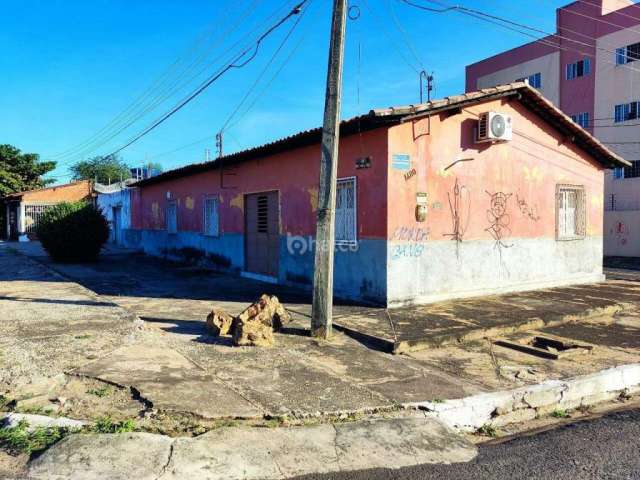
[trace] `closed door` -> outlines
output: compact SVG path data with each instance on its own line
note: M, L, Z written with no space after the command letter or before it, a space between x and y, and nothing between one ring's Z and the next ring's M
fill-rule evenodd
M279 257L279 199L278 192L266 192L264 193L245 195L245 271L274 277L278 277Z
M121 244L121 207L113 207L113 226L112 239L115 244Z

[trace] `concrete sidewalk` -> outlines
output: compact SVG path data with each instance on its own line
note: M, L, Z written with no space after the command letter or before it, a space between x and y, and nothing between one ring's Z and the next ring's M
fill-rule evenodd
M138 429L187 437L217 430L231 420L244 427L277 426L292 428L365 417L415 418L413 409L423 409L426 415L438 416L451 426L476 428L479 422L495 422L500 426L532 416L530 409L513 406L506 408L503 400L541 387L612 369L640 363L640 311L635 307L639 283L622 280L533 296L527 293L503 304L498 297L470 300L445 308L456 308L460 326L475 321L476 312L489 312L496 324L507 318L546 316L528 328L484 329L482 335L433 348L392 356L338 331L331 342L318 342L307 336L306 293L182 267L120 251L112 252L93 265L51 265L35 244L0 245L0 306L8 333L2 338L0 393L19 411L48 412L90 422L106 414L117 420L134 419ZM215 302L236 314L264 291L280 295L295 313L293 324L277 335L275 348L233 347L228 337L211 338L206 332L203 320ZM538 334L567 341L574 338L593 347L586 355L549 360L499 346L483 336L493 335L524 344ZM636 377L627 373L624 384L590 380L595 387L572 408L624 395ZM338 311L358 318L352 306L340 306ZM558 402L550 402L532 414L551 411ZM555 314L564 316L560 322L544 321ZM429 316L442 305L429 306ZM462 308L473 303L482 308ZM543 395L554 400L555 392Z

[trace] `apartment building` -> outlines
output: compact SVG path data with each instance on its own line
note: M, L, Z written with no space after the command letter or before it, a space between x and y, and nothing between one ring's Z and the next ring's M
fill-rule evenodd
M640 255L640 234L636 242L628 235L618 233L630 231L629 225L640 221L640 4L630 0L579 0L556 10L556 33L468 66L466 70L466 90L471 91L525 79L576 122L625 159L631 161L632 166L609 171L605 177L605 255Z

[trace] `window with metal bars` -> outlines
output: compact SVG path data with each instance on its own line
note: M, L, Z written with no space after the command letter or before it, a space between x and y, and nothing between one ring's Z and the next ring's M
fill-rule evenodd
M204 217L203 226L203 233L208 236L219 236L219 222L218 199L217 197L208 197L204 199L203 213Z
M41 218L45 212L53 206L49 204L47 205L25 205L25 227L26 233L32 233L36 230Z
M168 202L166 209L166 229L169 234L173 234L177 233L177 204L174 202Z
M260 195L257 199L257 229L258 233L268 233L268 197L265 195Z
M631 161L631 166L629 167L624 167L624 178L636 178L640 177L640 161Z
M556 224L557 240L574 240L584 238L586 234L586 200L585 191L583 186L569 185L557 185L556 190L556 217L557 221Z
M347 244L355 244L357 241L357 202L356 179L355 177L338 179L337 184L336 199L335 222L335 237L336 243Z

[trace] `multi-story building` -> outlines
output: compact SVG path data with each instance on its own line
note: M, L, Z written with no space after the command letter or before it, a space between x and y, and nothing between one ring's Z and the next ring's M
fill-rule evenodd
M640 5L630 0L579 0L556 10L556 33L468 66L466 70L466 90L472 91L524 78L574 120L623 157L632 162L632 166L611 171L605 176L605 254L640 256L640 232L635 242L628 224L640 221Z

